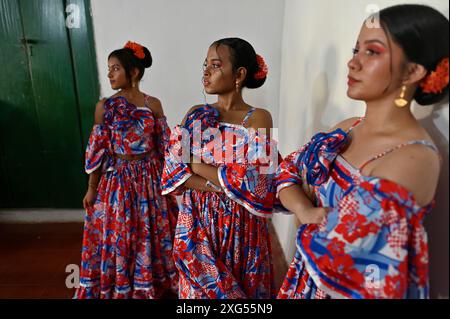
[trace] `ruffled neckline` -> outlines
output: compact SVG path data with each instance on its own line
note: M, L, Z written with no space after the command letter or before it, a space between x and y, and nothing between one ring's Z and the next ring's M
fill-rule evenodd
M366 182L375 185L379 185L379 187L374 186L374 190L387 194L394 192L396 194L403 194L397 198L400 202L416 211L424 210L428 211L434 206L434 201L427 205L423 206L419 205L413 193L403 186L398 183L385 178L364 175L344 158L340 154L348 145L350 141L349 133L339 128L330 132L320 132L313 136L308 146L303 153L300 159L308 169L306 176L308 184L316 186L320 186L328 178L334 162L338 158L351 173L354 173L357 179L354 183L359 184Z
M128 101L124 96L120 95L115 97L110 97L106 99L105 104L110 100L119 99L124 101L122 102L129 104L135 108L138 109L143 109L148 110L153 113L151 109L149 107L143 106L138 106ZM149 96L143 93L145 98L146 98L148 97Z
M243 129L248 131L248 128L240 124L230 123L222 121L219 121L220 114L218 110L214 107L208 104L204 104L188 114L186 122L184 126L186 128L191 127L194 120L205 120L204 124L208 124L211 127L219 127L220 125L227 126L238 129Z
M105 113L104 116L104 123L108 125L113 125L115 118L119 118L121 123L125 125L124 121L131 120L135 120L139 119L142 111L148 111L153 117L153 113L150 108L144 107L138 107L134 104L129 102L125 97L121 96L111 97L106 100L104 104Z
M329 133L324 132L320 132L314 135L306 146L303 151L300 152L300 156L298 160L302 165L306 166L306 180L309 185L316 186L322 185L328 178L331 167L336 157L348 143L348 133L339 128Z
M389 179L375 176L371 176L363 175L360 170L347 161L344 157L338 154L336 158L353 174L358 178L357 183L366 182L373 184L380 184L391 185L391 187L395 187L397 189L401 192L407 195L411 202L410 206L414 208L414 210L424 210L428 211L435 205L434 201L424 206L421 206L418 204L414 194L409 190L405 187L398 183Z

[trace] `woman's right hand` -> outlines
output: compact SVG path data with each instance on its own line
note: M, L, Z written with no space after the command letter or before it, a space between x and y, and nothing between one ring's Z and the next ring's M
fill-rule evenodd
M83 199L83 206L85 210L93 206L94 203L97 195L97 190L92 188L93 187L89 187L84 198Z

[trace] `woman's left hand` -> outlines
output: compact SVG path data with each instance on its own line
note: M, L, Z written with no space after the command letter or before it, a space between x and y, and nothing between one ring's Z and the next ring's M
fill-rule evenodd
M302 224L321 224L326 218L331 210L331 208L327 207L312 207L314 208L306 209L301 209L300 211L294 212Z

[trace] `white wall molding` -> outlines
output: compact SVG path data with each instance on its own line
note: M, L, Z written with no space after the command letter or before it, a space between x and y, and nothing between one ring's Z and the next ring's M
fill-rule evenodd
M0 209L0 223L64 223L83 222L85 211L77 209Z

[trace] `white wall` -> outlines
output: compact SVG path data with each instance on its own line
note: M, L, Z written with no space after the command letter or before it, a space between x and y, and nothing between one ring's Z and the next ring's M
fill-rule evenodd
M369 14L366 10L368 4L377 4L380 8L407 2L396 0L370 1L352 0L340 1L318 0L286 0L282 50L279 122L280 151L284 156L297 149L308 140L314 132L327 128L348 117L359 116L364 113L364 104L349 99L346 95L347 62L351 57L351 50L354 46L362 23ZM429 232L430 248L431 297L448 296L449 254L449 224L448 185L449 177L448 170L449 110L447 102L434 108L422 109L416 112L422 123L432 135L438 145L443 156L443 170L438 193L436 197L437 205L428 218L426 225ZM295 250L295 230L293 217L274 216L274 223L287 258L290 262ZM441 10L448 18L448 0L433 0L425 3ZM417 1L406 1L410 3L421 3Z
M281 53L281 39L284 10L284 0L229 0L225 1L219 0L91 0L96 48L102 96L111 96L114 92L110 88L107 76L107 56L113 50L121 47L129 40L141 43L149 48L154 60L153 66L147 70L140 88L145 92L160 98L171 127L179 123L190 106L204 102L201 83L202 67L209 45L216 40L226 37L240 37L250 42L258 53L264 57L269 67L269 76L264 86L255 90L248 90L244 93L248 103L271 110L274 121L278 121L279 86ZM216 101L214 96L208 96L208 102Z

